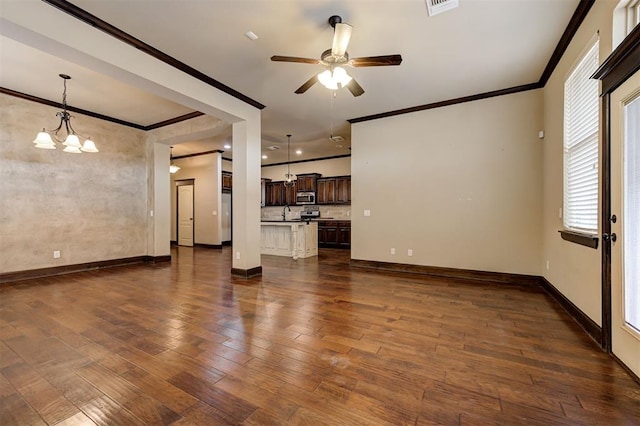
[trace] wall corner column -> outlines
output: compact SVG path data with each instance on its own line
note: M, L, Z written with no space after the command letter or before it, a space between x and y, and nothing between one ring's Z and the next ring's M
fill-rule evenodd
M149 193L150 197L149 204L148 218L150 222L148 240L148 256L155 258L170 256L170 222L171 214L169 164L170 162L170 148L169 146L149 141L150 146L150 179L152 183Z
M233 216L232 231L232 274L246 277L262 275L260 252L260 198L261 159L260 142L261 138L260 119L260 111L256 110L255 115L249 119L233 124L233 173L232 212Z

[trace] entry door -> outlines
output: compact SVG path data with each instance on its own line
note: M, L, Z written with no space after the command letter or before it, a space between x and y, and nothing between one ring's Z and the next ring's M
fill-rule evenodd
M178 189L178 245L185 246L193 246L194 242L194 234L193 213L194 209L193 202L193 185L181 185L177 187Z
M611 212L616 216L615 221L612 215L611 236L612 243L611 260L611 322L612 352L619 359L636 375L640 377L640 70L611 94Z

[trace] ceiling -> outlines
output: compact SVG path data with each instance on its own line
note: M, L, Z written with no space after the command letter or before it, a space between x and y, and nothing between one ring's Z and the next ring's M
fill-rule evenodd
M72 4L81 8L121 30L266 106L262 111L262 152L269 156L262 164L287 161L286 134L291 134L292 161L349 154L350 132L349 119L423 105L538 82L580 0L459 0L459 7L435 16L428 16L425 0L211 0L152 1L71 0ZM62 84L59 73L70 74L72 79L68 84L68 103L75 107L145 126L193 112L187 108L73 63L58 58L9 38L0 28L0 86L9 89L57 102L61 102ZM344 88L334 93L317 83L304 94L294 94L295 90L312 76L323 70L323 66L269 61L272 55L318 58L324 50L331 48L333 30L328 23L330 15L339 15L354 28L348 50L350 57L402 54L403 62L400 66L347 68L366 92L355 98ZM231 141L231 127L214 137L176 145L172 153L177 156L215 149L225 150L224 157L232 157L232 150L222 147ZM343 143L329 140L331 134L344 137ZM249 30L259 38L253 41L244 35ZM402 141L388 141L390 150ZM53 116L51 122L42 124L52 128L56 124ZM275 145L282 149L271 151L266 148ZM17 0L0 0L0 4Z

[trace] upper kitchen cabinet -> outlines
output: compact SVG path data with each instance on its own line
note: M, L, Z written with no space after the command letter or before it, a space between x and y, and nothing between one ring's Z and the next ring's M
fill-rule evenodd
M284 182L280 181L275 182L266 182L265 187L265 206L281 206L285 205L285 199Z
M351 180L350 176L342 176L338 177L321 178L317 180L317 204L350 204L351 200Z
M284 185L284 193L285 191L284 200L284 204L287 205L291 206L292 205L296 205L296 194L299 190L297 186L297 182L293 181L291 185L289 186Z
M322 178L317 180L317 185L316 204L335 204L335 198L336 178Z
M302 192L317 192L317 180L321 175L317 173L310 173L306 174L297 174L297 191Z
M336 177L336 193L335 200L336 204L350 204L351 200L351 176L345 176L341 177Z

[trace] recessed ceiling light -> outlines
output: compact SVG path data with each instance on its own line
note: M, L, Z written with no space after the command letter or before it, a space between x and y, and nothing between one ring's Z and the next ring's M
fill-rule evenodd
M225 144L224 147L226 149L231 149L231 145L229 144Z
M255 33L251 31L247 31L245 34L245 36L251 40L257 40L258 38L258 37Z
M302 153L302 150L298 149L297 151L296 149L296 154L299 155L303 154Z
M262 155L262 159L268 159L268 156L266 155Z

